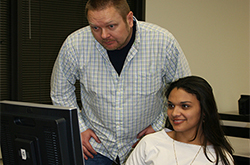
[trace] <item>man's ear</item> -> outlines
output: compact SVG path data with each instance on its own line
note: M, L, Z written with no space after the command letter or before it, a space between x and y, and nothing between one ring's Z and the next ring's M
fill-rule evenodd
M133 27L133 12L131 10L127 15L127 20L129 27Z

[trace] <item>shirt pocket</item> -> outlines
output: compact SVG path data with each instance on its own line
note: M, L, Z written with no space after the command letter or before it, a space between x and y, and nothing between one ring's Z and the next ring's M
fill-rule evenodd
M161 89L162 85L162 79L159 73L141 73L138 75L137 82L137 93L143 95L153 95L155 94Z

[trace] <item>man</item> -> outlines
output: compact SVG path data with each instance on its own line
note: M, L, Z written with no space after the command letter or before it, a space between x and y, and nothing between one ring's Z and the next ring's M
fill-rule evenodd
M137 141L137 140L145 135L162 129L165 123L162 92L165 85L181 77L190 75L190 70L186 59L178 43L172 35L167 30L155 25L143 22L137 21L125 0L89 0L86 5L86 14L89 24L89 26L80 29L70 35L65 41L60 51L53 70L51 82L51 96L53 104L64 106L77 106L74 83L78 80L80 81L82 107L79 111L79 120L84 156L87 165L96 164L110 164L114 161L124 163L132 147Z

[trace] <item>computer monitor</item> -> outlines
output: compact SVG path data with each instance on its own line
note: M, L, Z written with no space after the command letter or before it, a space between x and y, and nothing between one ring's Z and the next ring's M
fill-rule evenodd
M77 112L77 108L69 108L50 105L23 102L9 101L0 101L1 129L1 145L3 164L28 165L84 165L84 161L81 142Z

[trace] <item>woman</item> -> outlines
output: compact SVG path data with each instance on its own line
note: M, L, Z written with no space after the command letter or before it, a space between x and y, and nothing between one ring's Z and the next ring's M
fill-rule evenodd
M165 93L165 95L167 102L167 114L173 130L166 128L159 132L147 135L141 140L129 157L125 165L159 165L163 164L190 165L213 164L224 165L235 164L232 155L233 150L232 148L226 139L220 125L217 107L215 101L211 87L206 80L196 76L191 76L182 78L170 85Z

